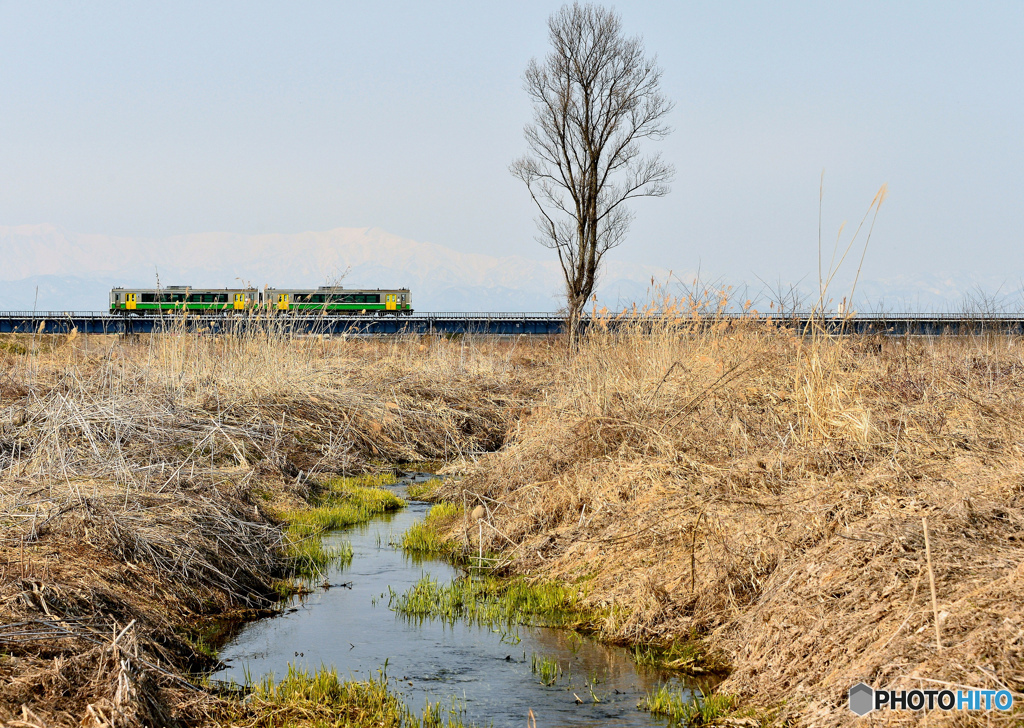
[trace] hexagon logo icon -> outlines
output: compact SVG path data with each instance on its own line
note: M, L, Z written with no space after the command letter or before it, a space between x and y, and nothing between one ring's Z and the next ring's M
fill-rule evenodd
M874 696L874 690L867 684L860 682L849 689L848 694L849 706L850 710L859 716L863 716L869 713L873 710Z

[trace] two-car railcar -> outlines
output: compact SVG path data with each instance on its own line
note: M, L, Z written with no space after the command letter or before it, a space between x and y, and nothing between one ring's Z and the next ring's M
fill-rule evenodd
M413 313L410 289L350 289L338 287L321 287L317 289L232 288L216 289L202 289L185 286L170 286L160 289L114 288L110 294L110 313L126 315L149 315L180 312L227 315L251 311L262 311L283 313L353 315L407 315Z

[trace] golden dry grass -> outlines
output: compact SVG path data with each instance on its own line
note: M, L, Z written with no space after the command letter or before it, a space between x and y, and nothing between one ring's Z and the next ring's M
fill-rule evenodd
M504 554L510 571L569 581L585 580L592 605L613 608L601 632L615 640L665 642L699 636L712 656L732 668L720 689L779 721L824 727L851 723L845 691L860 679L877 686L935 687L940 682L991 689L1010 688L1024 704L1024 394L1024 353L1019 339L831 339L819 333L801 337L769 327L699 320L688 313L654 326L637 323L591 331L545 395L517 424L505 448L482 459L440 495L461 504L486 503L490 516L483 548ZM894 713L884 717L894 723L1009 725L1022 716ZM942 648L936 645L922 518L927 518ZM458 524L450 535L476 550L475 535Z
M314 338L165 336L128 342L111 339L18 339L0 351L5 371L0 380L0 719L36 725L146 725L173 718L200 722L212 697L187 686L180 677L201 656L185 626L206 615L265 608L269 574L280 567L280 529L269 513L306 502L322 473L359 473L396 460L445 459L465 475L446 484L441 493L459 505L486 504L485 550L501 555L510 572L585 583L588 599L610 617L600 626L606 637L631 642L664 642L699 635L711 657L732 667L721 690L781 722L827 726L849 723L844 691L861 678L877 685L933 685L927 680L1024 692L1024 462L1022 458L1024 358L1018 338L910 340L828 339L755 323L735 325L678 304L667 320L596 327L571 355L557 342L423 339L325 341ZM937 648L922 519L928 523L942 650ZM476 553L476 533L459 520L450 534ZM1012 719L994 715L927 718L998 725ZM891 723L914 723L923 716L890 714Z
M512 344L440 340L336 341L255 332L235 337L169 335L125 341L109 337L24 337L9 339L0 353L0 630L0 723L19 720L34 725L124 726L166 724L172 717L196 721L210 696L189 686L182 672L209 662L200 641L203 616L256 615L271 605L271 577L287 575L280 525L272 515L306 503L325 474L364 472L395 461L451 459L499 446L514 413L533 387Z

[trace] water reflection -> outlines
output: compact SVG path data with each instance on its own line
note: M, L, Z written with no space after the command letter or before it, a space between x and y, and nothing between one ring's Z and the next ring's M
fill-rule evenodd
M566 630L519 627L504 630L431 620L410 622L388 610L388 587L401 594L426 574L439 581L452 580L458 571L443 562L429 559L411 559L390 545L411 525L424 517L430 505L412 501L409 507L326 539L326 546L349 540L354 551L351 566L328 574L332 588L294 599L284 614L244 625L220 653L229 666L212 677L243 682L246 671L255 680L269 673L284 676L289 663L311 671L323 665L336 667L339 676L362 679L379 674L385 663L388 680L414 710L423 706L425 700L447 704L454 700L464 708L466 719L481 725L522 726L531 708L540 726L648 726L662 723L635 707L645 693L663 683L678 683L678 678L670 673L637 667L624 648L606 645ZM553 685L545 686L531 668L532 657L557 659L562 674ZM393 488L404 497L404 483Z

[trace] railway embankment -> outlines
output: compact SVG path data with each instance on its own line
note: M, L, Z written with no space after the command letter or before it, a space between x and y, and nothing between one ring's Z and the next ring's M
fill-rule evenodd
M729 668L718 689L743 723L837 726L853 723L844 698L853 683L909 688L943 684L1014 691L1018 713L888 714L893 723L1013 724L1024 701L1024 393L1024 355L1015 337L880 341L792 335L761 323L723 329L665 317L660 324L590 331L575 352L547 339L525 342L435 338L370 341L176 336L83 342L20 340L3 351L6 374L0 382L0 516L4 525L0 569L0 719L32 725L200 724L217 698L188 677L204 660L204 617L257 614L271 606L275 580L286 576L281 514L314 501L325 475L358 473L401 460L445 459L459 474L434 495L455 505L434 548L489 554L498 574L574 586L604 639L644 645L681 669ZM377 695L372 687L334 689L332 700L356 693Z

